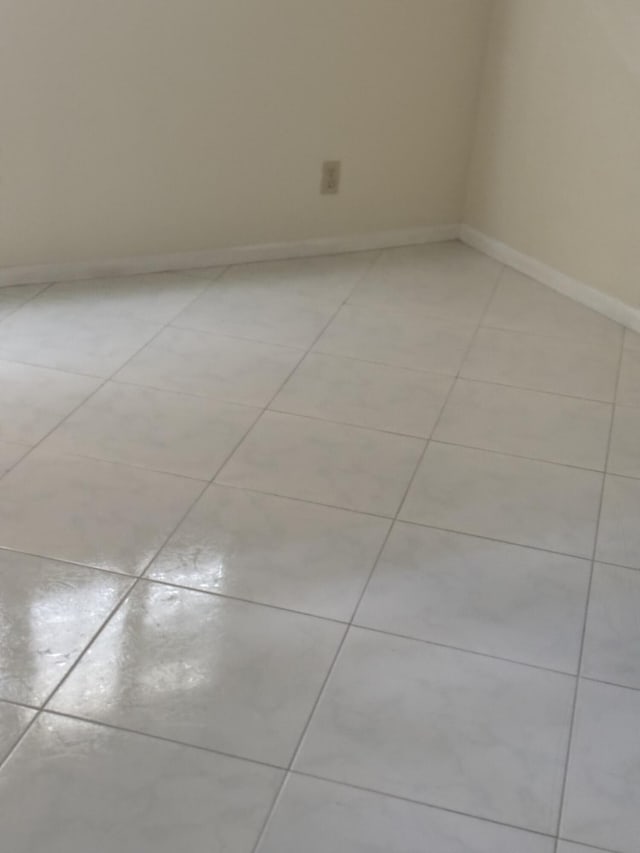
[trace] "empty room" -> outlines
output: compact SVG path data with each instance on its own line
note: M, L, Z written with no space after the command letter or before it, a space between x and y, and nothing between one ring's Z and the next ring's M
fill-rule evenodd
M24 853L640 853L640 0L0 0L0 852Z

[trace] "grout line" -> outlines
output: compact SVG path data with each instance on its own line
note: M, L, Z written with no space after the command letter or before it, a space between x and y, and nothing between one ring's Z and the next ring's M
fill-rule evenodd
M292 755L289 765L289 771L283 780L275 799L272 808L267 817L252 852L257 853L273 816L277 804L280 800L289 774L297 759L317 708L321 702L347 638L353 626L353 621L366 592L408 494L426 453L429 443L427 439L416 462L412 475L409 480L392 521L353 611L351 618L311 710L297 745ZM434 425L432 432L436 429L445 407L455 385L455 380L451 385L440 409L440 413ZM491 297L487 301L485 312L493 298L504 267L500 266ZM472 336L464 356L459 364L463 364L477 333L477 329Z
M137 583L134 579L118 599L117 602L100 625L96 631L92 634L81 653L61 680L47 695L44 701L37 709L36 713L21 734L8 753L0 761L0 771L18 748L29 732L40 718L46 705L54 695L62 683L64 683L83 657L87 650L102 632L115 613L118 611L125 600Z
M252 849L252 853L256 853L265 835L277 805L281 799L290 770L297 756L315 711L320 701L345 641L349 630L349 625L346 625L344 632L320 688L290 759L287 770L277 790L276 794ZM317 341L333 321L357 285L375 264L379 256L379 252L356 279L350 292L325 325L298 364L269 403L271 404L309 353ZM380 549L379 556L389 534L389 530Z
M585 849L592 850L596 853L600 852L601 853L616 853L612 848L603 848L589 844L584 843L586 842L572 840L567 838L558 837L557 841L558 843L562 842L571 844L581 848L584 847ZM625 853L625 851L619 850L617 853Z
M45 559L52 559L61 564L76 565L91 570L102 571L106 573L130 579L132 582L119 601L114 607L102 624L89 641L81 653L78 658L64 677L51 692L43 705L38 709L31 709L37 711L33 719L19 738L17 742L12 748L9 754L13 753L22 739L30 728L36 721L39 717L41 713L46 713L57 714L60 716L68 716L77 719L85 719L70 715L52 711L44 710L46 705L53 697L62 685L75 669L89 649L117 612L121 607L125 600L133 591L141 581L148 583L153 582L175 587L180 585L173 584L166 582L160 581L147 577L146 573L156 559L158 555L165 547L187 516L198 502L208 487L210 481L204 481L198 480L204 483L204 488L194 500L153 556L149 561L139 576L134 576L102 569L95 567L85 566L82 564L77 564L70 561L60 560L55 558L45 557ZM284 787L286 780L290 774L296 774L321 779L324 777L313 777L313 774L307 774L292 770L292 766L298 754L307 731L312 721L316 708L320 702L330 678L348 634L350 630L354 625L354 618L360 603L365 595L368 585L374 573L380 557L384 550L387 541L395 525L398 521L402 507L416 476L428 447L432 439L427 439L422 453L416 464L413 474L405 491L403 498L400 502L398 509L393 518L385 516L376 516L372 513L358 513L358 511L343 507L334 507L342 511L355 512L362 515L369 515L375 517L385 518L386 520L391 522L387 534L372 568L367 581L364 586L352 615L351 620L347 623L343 623L338 620L326 620L329 621L335 621L341 624L346 624L346 628L333 660L328 671L307 721L292 758L287 768L275 768L286 771L276 799L278 799ZM314 341L306 351L297 348L287 347L290 349L296 349L302 353L299 361L291 371L278 390L271 399L270 403L261 410L253 424L234 447L230 454L226 458L212 479L213 481L232 456L252 431L261 418L264 413L268 410L270 405L298 368L301 365L328 327L331 324L342 308L349 300L353 292L359 283L384 253L378 252L375 257L363 272L361 277L354 282L349 294L339 306L320 332L318 334ZM419 371L414 368L397 368L400 369L412 369L420 372L432 373L436 375L449 376L452 380L451 387L445 401L441 407L439 416L430 435L432 435L441 419L445 407L457 380L461 378L462 369L480 329L483 328L482 323L484 317L493 299L501 277L503 275L505 267L501 265L497 279L491 296L488 301L483 314L472 336L464 356L461 361L461 366L458 372L454 377L447 374L437 374L433 371ZM161 327L151 339L147 341L122 365L109 377L105 378L97 388L64 418L48 433L28 451L24 458L33 450L37 447L56 429L63 423L83 405L87 402L109 381L118 381L114 379L115 375L127 365L139 352L150 344L163 331L169 327L180 328L173 325L173 322L170 320ZM576 688L574 696L574 703L571 724L571 729L569 739L569 745L567 751L567 758L565 768L564 782L562 791L563 797L565 787L569 761L570 747L572 737L573 725L577 700L579 680L579 678L576 683ZM221 277L227 269L231 266L221 267L220 275L214 279L210 280L210 284L194 297L192 301L196 301L203 293L206 293L210 286L214 284L217 279ZM254 850L256 850L261 840L268 825L270 818L274 811L276 802L274 801L259 837ZM390 797L416 803L423 806L428 804L417 801L410 800L402 797L393 797L395 796L384 792L375 791L372 789L360 788L360 790L370 790L374 793L378 793ZM586 627L586 620L588 609L588 602L589 598L587 595L587 603L585 607L585 616L581 649L580 656L580 670L582 666L582 658L584 642L584 635ZM16 311L32 300L40 296L54 284L52 283L41 290L16 308ZM297 500L306 503L330 507L332 505L322 504L318 504L313 501L308 501L283 495L278 497L288 500ZM576 398L571 395L560 395L550 392L538 391L538 389L520 389L523 390L530 390L539 393L546 393L557 396L565 396L574 399L590 399L588 398ZM133 733L162 740L167 740L169 739L161 738L142 732L137 732L127 729L121 729L125 731L132 731ZM510 543L506 542L503 544L512 544L518 547L527 547L534 550L547 551L547 549L536 548L536 546L524 546L519 543ZM593 566L595 559L595 552L597 541L597 535L594 544L593 554L591 560L591 579L593 575ZM200 590L190 587L179 587L181 588L190 589L196 592L201 592L213 595L221 595L207 590ZM611 434L613 426L613 414L612 417L609 438L609 445L607 453L608 458L611 442ZM442 645L437 643L430 643L430 641L421 640L418 638L407 637L407 639L412 639L421 642L425 642L434 645ZM101 724L96 721L90 720L86 721L98 725L104 725L109 728L119 728L106 724ZM271 606L283 610L287 610L287 608L280 608L275 605L263 605L259 602L248 602L250 603L265 606ZM560 818L558 825L558 835L560 830L562 813L562 797L561 801ZM467 533L460 531L451 531L462 535L473 536L476 534ZM45 365L33 365L47 369L56 370L58 369ZM618 368L618 381L619 383L621 356L622 358L622 347ZM511 662L527 666L536 666L522 662L510 661ZM183 744L179 741L171 741L173 742L192 747L206 749L203 747L193 747L193 745ZM237 488L239 487L227 486L223 484L218 484L218 487L231 488ZM350 358L347 356L337 356L332 353L326 353L335 357L346 358ZM383 631L378 631L378 633L387 633L391 636L403 636L401 635L396 635ZM470 652L472 653L487 657L494 657L476 652ZM547 670L543 667L534 667L548 671L559 672L556 670ZM251 759L243 758L239 756L231 756L237 758L241 758L246 761L251 761ZM603 491L601 491L600 510L602 509L602 499ZM368 427L362 427L358 425L353 425L362 429L372 429ZM420 440L426 440L415 436L406 436ZM180 313L188 307L188 305L180 308ZM476 817L476 819L487 820L486 818L479 818L471 814L470 817ZM183 476L170 472L162 472L169 473L173 476ZM608 406L612 404L607 401L592 401L595 402L607 402ZM485 452L501 453L498 451L492 451L489 450ZM392 368L397 367L394 365L384 365ZM3 548L2 550L10 551L14 549ZM380 362L369 362L375 364L385 364ZM71 371L58 371L66 373L74 373ZM490 539L490 537L476 537L483 539ZM352 359L358 361L367 361L363 359ZM563 464L561 463L549 462L548 464ZM520 386L513 386L509 385L505 387L512 387L517 388ZM441 809L445 811L455 811L450 809ZM97 377L93 376L90 378L96 378L103 379L103 377ZM417 526L430 527L430 525L419 525ZM246 339L242 337L242 340L254 340L250 338ZM537 833L537 834L546 836L546 833ZM459 814L467 814L462 812L453 812ZM290 611L297 613L303 613L300 611ZM488 821L492 823L500 823L496 821ZM598 524L599 526L600 513L598 516ZM264 342L273 345L277 345L270 342ZM534 461L547 461L543 460L535 459ZM126 465L129 463L114 463ZM206 750L212 752L218 752L215 750ZM274 767L276 766L267 764L266 766ZM305 614L303 615L312 616L314 614ZM358 786L347 786L349 787L358 788ZM85 376L88 374L74 374ZM509 659L497 658L500 660L507 660ZM522 829L522 827L513 827L517 829ZM469 380L472 381L485 381L483 380ZM500 383L486 383L489 384L502 384ZM509 824L499 824L501 825L510 826ZM548 551L551 553L560 553L558 552ZM579 467L577 466L564 466L567 467ZM502 540L490 540L501 542ZM575 555L567 555L575 558ZM365 629L375 631L377 629ZM435 805L434 808L442 808ZM263 492L261 494L272 494ZM460 651L471 651L464 649ZM535 832L532 830L525 830L531 832ZM533 336L540 337L539 335L531 335ZM133 383L122 383L125 384L135 384ZM456 446L466 446L464 445L453 445ZM531 458L529 457L518 457L521 458ZM584 470L594 470L592 469L581 469ZM566 672L561 674L569 675ZM26 708L33 707L26 705ZM7 316L12 316L13 312ZM232 598L231 596L221 596ZM247 599L237 599L243 601ZM402 522L405 523L414 523L412 522ZM315 617L318 618L327 618L325 617ZM457 648L453 647L444 646L450 648ZM334 780L324 780L327 781L336 781ZM193 330L197 332L202 330ZM144 388L149 386L140 386ZM201 395L192 395L196 397ZM251 408L260 408L251 406ZM325 420L321 418L316 420ZM381 430L374 431L385 432ZM448 442L439 442L445 444ZM132 466L136 468L141 466ZM603 476L603 485L604 483L604 474ZM224 755L229 753L220 753ZM512 455L510 454L501 454L504 455ZM588 680L596 680L594 679L585 679ZM345 785L345 783L337 783ZM525 333L517 333L520 334L527 334ZM263 763L261 762L253 762L256 763Z
M452 651L472 655L486 659L553 674L574 679L577 677L577 673L520 660L505 657L465 647L450 644L406 634L399 633L356 622L349 623L349 627L364 631L434 647L448 649Z
M51 709L40 711L43 715L70 720L109 730L138 736L150 742L156 741L199 751L215 756L220 756L282 772L286 779L292 776L314 779L328 784L372 794L425 808L457 815L467 818L547 838L553 838L552 834L509 823L503 822L479 815L456 810L451 808L385 791L323 776L300 770L290 770L287 766L246 757L238 754L191 743L123 726L89 718L68 712Z
M542 389L531 385L518 385L514 383L502 382L496 379L484 379L480 377L460 374L459 378L465 381L494 385L501 387L537 393L574 400L604 404L610 406L616 405L613 397L609 399L589 397L582 395L569 394L553 390Z
M135 577L98 629L91 637L77 658L62 678L48 695L39 710L21 735L10 751L0 763L0 770L39 718L47 704L51 701L60 688L69 678L84 658L90 648L114 617L130 594L133 592L147 568L166 544L195 504L209 484L205 483L202 490L191 503L164 540L139 577ZM76 411L89 400L110 380L108 376L91 394L70 412L54 429L61 425ZM141 345L130 357L125 363L126 365L153 340L160 334L167 324L165 324L156 332L152 338ZM32 448L31 452L43 442L53 431L53 428ZM235 452L237 444L231 452ZM121 365L118 370L125 366Z
M405 634L356 621L356 612L364 595L365 587L359 597L350 619L343 619L289 607L261 600L232 595L151 576L147 574L134 575L98 567L37 555L0 547L0 552L5 551L48 561L61 566L70 566L89 572L96 572L111 577L130 581L130 592L135 581L208 596L212 598L233 601L327 622L431 646L448 649L518 666L522 666L567 677L576 678L576 673L552 667L481 651L468 647L455 645L410 634ZM640 687L635 687L592 677L583 677L587 680L640 692ZM380 557L384 550L392 528L390 528L379 549L369 576L373 575ZM17 702L12 699L4 699L0 694L0 702L5 701L15 704L25 704L29 707L40 707ZM585 562L585 558L573 558Z
M487 385L524 392L530 394L534 394L560 398L574 401L578 401L611 407L617 405L613 400L606 400L590 397L578 396L557 391L552 391L544 389L527 386L520 386L503 382L493 379L485 379L478 377L461 376L459 378L461 382L482 385Z
M620 563L616 563L609 561L601 559L596 559L595 563L599 565L608 566L624 569L629 571L636 572L640 571L640 566L635 566L625 565Z
M607 347L610 343L604 334L594 333L588 330L584 330L579 334L569 336L529 330L516 329L512 327L490 324L486 324L481 327L490 331L504 332L515 335L521 335L531 338L542 338L546 340L554 340L570 344L583 344L586 336L589 344L594 349L603 347ZM593 309L588 309L593 313L606 320L613 326L619 327L619 343L623 345L625 327L621 323L606 317ZM567 300L571 297L565 297Z
M218 755L252 764L263 766L286 773L286 767L278 764L247 757L236 753L183 741L170 737L144 731L118 724L110 723L61 710L45 708L40 712L44 714L64 718L115 731L135 735L151 741L158 741L172 744L189 749L193 749L213 755Z
M638 693L640 690L640 686L636 687L630 685L597 678L590 676L586 676L581 674L580 678L582 682L586 681L592 683L600 684L621 689Z
M300 770L291 770L290 775L313 779L327 783L408 803L430 809L456 815L489 824L515 830L548 839L556 839L553 834L490 818L476 814L465 812L448 807L392 793L378 789L323 776ZM604 851L604 853L611 853L611 851Z
M8 314L3 315L0 321L0 326L22 308L42 295L53 286L54 282L50 282L45 284L34 294L18 304L13 310L10 310ZM0 286L0 295L3 295L5 292L10 293L13 287L17 288L39 286L36 284L21 284L16 285Z
M460 530L453 528L440 527L432 524L405 519L401 517L397 520L403 524L411 525L453 534L475 538L483 540L520 548L525 548L549 554L590 562L592 557L573 553L555 550L512 540L505 540L472 532Z
M233 335L210 328L206 329L183 325L173 321L164 328L188 332L198 335L203 335L212 338L222 338L235 341L255 344L263 346L268 346L290 351L305 353L308 351L306 347L297 345L285 344L271 340L267 340L260 338L236 335Z
M556 833L557 838L554 853L558 853L558 840L561 834L568 778L573 741L584 658L585 643L598 544L607 475L603 473L591 560L591 564L582 629L576 681L570 718L564 767L560 788L558 817ZM611 448L615 416L615 409L612 407L605 461L605 472L608 467ZM622 360L624 350L621 346L619 355L614 393L614 400L617 399L621 374Z
M272 805L266 816L251 853L256 853L262 841L270 823L276 807L280 800L283 794L286 782L289 776L293 764L297 756L310 724L313 716L317 707L320 702L337 660L344 645L349 630L349 626L345 626L344 632L335 653L320 687L317 695L287 766L282 780L274 798Z

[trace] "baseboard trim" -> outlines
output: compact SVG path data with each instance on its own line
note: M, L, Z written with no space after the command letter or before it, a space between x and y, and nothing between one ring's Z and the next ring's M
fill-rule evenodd
M367 234L225 248L191 252L113 259L8 267L0 268L0 287L23 284L46 284L55 282L110 277L118 277L146 273L185 270L252 262L327 255L387 248L457 239L459 235L459 225L443 225L407 228Z
M548 286L559 293L635 331L640 333L640 310L581 281L571 277L467 225L461 225L458 238L468 245L530 277Z

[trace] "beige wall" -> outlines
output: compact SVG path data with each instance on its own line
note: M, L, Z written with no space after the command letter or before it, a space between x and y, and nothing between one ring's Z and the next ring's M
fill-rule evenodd
M461 217L474 107L488 6L484 0L97 0L0 0L0 266L188 251L233 245L362 233L413 226L456 223ZM319 196L320 161L335 158L343 160L343 190L336 199Z
M490 32L475 148L470 171L466 223L526 254L635 306L640 306L640 0L497 0Z

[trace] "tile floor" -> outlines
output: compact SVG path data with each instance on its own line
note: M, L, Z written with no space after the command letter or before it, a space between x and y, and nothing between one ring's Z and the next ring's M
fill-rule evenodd
M0 834L2 853L325 853L639 853L640 841L640 337L456 242L369 253L0 291Z

